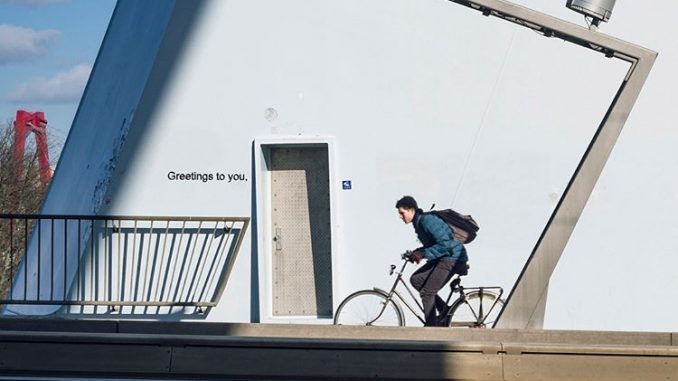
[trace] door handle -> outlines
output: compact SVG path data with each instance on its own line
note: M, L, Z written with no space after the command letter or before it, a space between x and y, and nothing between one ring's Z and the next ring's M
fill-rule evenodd
M276 250L278 251L282 250L282 233L281 228L276 228L275 237L274 235L273 241L274 241L276 246Z

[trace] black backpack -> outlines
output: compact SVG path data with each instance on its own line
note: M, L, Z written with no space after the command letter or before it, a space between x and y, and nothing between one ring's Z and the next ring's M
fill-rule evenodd
M454 234L456 240L464 244L467 244L471 242L476 238L479 227L478 223L469 215L463 215L451 209L445 209L443 210L435 210L428 212L436 215L444 221L450 227Z

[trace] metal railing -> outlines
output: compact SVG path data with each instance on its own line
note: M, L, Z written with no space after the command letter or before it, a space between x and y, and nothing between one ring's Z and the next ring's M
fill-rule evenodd
M102 216L54 215L22 215L0 214L0 305L6 308L30 310L29 306L90 306L94 313L99 305L122 312L122 307L192 307L199 312L216 305L223 292L249 223L249 218Z

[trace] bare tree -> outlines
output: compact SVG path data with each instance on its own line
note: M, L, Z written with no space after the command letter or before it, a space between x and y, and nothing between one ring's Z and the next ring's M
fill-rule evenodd
M17 163L14 154L14 133L13 124L10 120L4 125L0 125L0 211L3 215L0 219L0 299L4 298L8 291L24 252L33 222L20 219L10 218L5 214L35 214L39 211L47 186L40 181L40 176L37 151L34 144L27 145L23 158L18 158L23 163ZM17 171L17 165L22 165L23 170Z

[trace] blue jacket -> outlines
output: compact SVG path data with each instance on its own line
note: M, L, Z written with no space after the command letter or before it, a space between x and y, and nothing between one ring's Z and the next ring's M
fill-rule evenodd
M423 244L423 255L428 261L444 258L455 260L467 261L468 259L466 250L463 244L456 240L452 231L448 225L439 217L431 213L423 213L421 209L417 209L413 221L413 226L420 242Z

